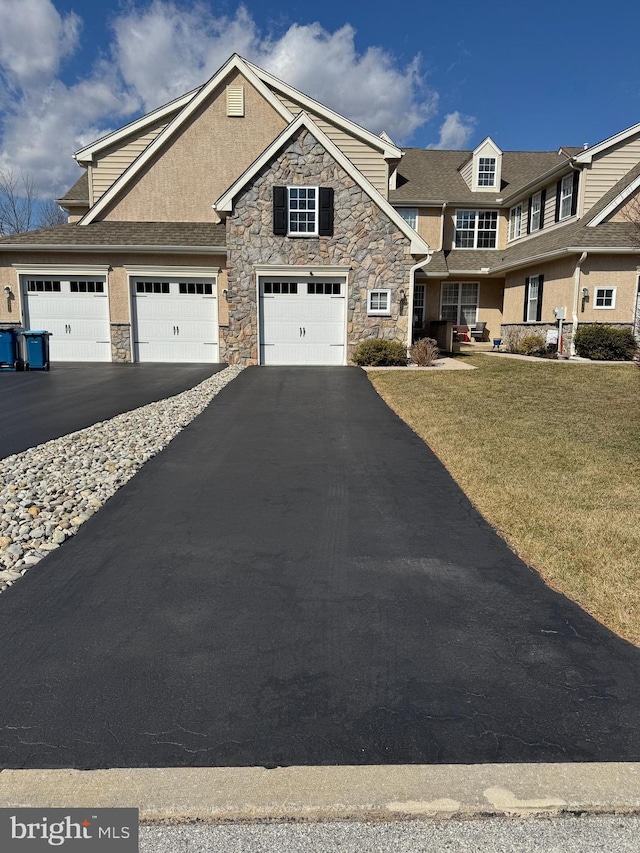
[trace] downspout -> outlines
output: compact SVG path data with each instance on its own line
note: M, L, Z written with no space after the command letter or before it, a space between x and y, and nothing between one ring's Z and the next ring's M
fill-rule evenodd
M409 275L409 287L408 310L407 314L408 318L407 347L407 353L412 345L413 315L413 306L414 292L415 274L417 270L427 265L432 260L433 250L430 250L427 257L417 263L410 268ZM425 303L426 301L426 287L425 289Z
M447 206L447 202L442 203L441 218L440 241L439 249L441 252L444 248L444 239L445 217L445 211Z
M578 304L580 299L581 285L580 287L581 273L581 267L589 254L585 250L577 261L574 273L574 294L572 316L572 337L570 351L570 356L576 356L575 339L575 335L579 324L578 309Z

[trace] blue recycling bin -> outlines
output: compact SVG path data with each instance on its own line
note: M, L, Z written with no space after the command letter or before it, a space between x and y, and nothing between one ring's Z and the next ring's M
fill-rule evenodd
M50 332L42 330L29 330L24 333L26 356L26 366L28 370L49 370L50 366L49 361L49 342Z
M22 328L18 327L9 327L0 330L0 369L7 370L22 370L24 365L21 343Z

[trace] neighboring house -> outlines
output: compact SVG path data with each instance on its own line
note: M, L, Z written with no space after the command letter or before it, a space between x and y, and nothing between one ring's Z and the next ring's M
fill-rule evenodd
M569 321L632 324L637 316L637 251L623 214L640 181L640 125L590 149L563 149L559 152L503 152L488 138L474 152L398 149L385 134L377 137L234 54L205 85L81 149L75 156L84 173L59 203L69 211L69 224L0 239L0 322L50 330L52 360L238 362L248 364L345 364L361 340L374 336L409 343L430 321L445 319L461 325L485 320L489 336L514 323L541 330L554 323L553 308L565 305Z
M573 329L581 323L602 323L632 327L640 337L640 213L634 217L634 202L640 183L640 123L596 145L582 148L561 148L556 152L504 152L488 137L473 152L407 149L392 178L390 200L435 252L430 263L416 274L413 324L418 329L438 317L464 326L480 321L487 322L487 337L496 337L510 329L523 329L528 334L543 334L556 325L555 308L565 308L565 347L571 350Z

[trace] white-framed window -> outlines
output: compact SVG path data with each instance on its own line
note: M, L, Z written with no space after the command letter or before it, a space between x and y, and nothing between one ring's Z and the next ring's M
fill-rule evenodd
M560 192L559 221L571 216L572 208L573 190L574 182L573 173L562 178Z
M526 282L525 289L525 322L535 322L540 320L541 316L541 275L529 277Z
M414 328L421 328L424 323L425 293L425 284L414 284L413 307L413 324Z
M519 237L521 233L522 215L522 205L518 205L510 209L509 239L513 240Z
M318 187L312 186L287 186L288 196L288 234L295 236L318 236Z
M442 282L440 319L452 322L456 325L474 325L477 321L479 289L479 284L475 282L452 282L447 281Z
M538 192L531 196L529 220L528 229L530 233L541 229L543 224L542 219L542 192Z
M613 287L596 287L594 294L594 309L615 309L616 303L616 292L617 288Z
M496 183L496 157L478 157L478 186L483 187L495 187Z
M409 226L415 230L417 230L418 218L418 212L417 208L397 208L397 211L403 219Z
M498 222L498 212L494 210L456 210L455 248L472 248L476 249L485 248L495 248L497 244Z
M391 310L391 290L385 289L376 289L368 292L367 301L367 313L370 315L389 315Z

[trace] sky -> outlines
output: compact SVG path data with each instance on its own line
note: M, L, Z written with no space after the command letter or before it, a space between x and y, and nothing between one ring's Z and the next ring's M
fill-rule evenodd
M558 0L539 0L530 4L497 0L492 3L360 0L347 3L328 0L321 6L297 2L201 0L0 0L0 169L29 173L42 197L60 197L80 174L71 154L93 140L206 81L234 51L376 133L386 131L399 146L472 149L489 134L503 150L556 150L562 145L593 144L640 121L640 65L637 61L638 0L617 0L609 5L589 0L577 4Z

